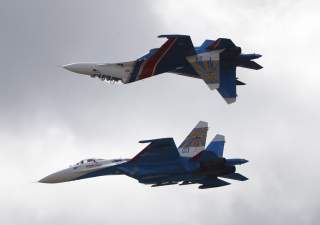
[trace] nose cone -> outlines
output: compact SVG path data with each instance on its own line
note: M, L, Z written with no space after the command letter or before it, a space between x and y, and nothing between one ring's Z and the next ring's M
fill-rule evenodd
M74 179L75 178L74 175L70 169L66 169L61 171L60 171L47 176L38 181L40 183L58 183L70 181Z
M92 75L95 73L96 73L95 66L95 64L91 63L75 63L71 64L67 64L62 67L72 72L79 73L79 74Z

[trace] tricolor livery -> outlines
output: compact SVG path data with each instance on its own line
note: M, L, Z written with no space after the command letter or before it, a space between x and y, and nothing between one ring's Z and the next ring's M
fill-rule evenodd
M221 178L243 181L247 180L246 177L236 172L236 165L244 164L249 161L242 159L227 159L223 157L224 143L225 143L224 136L220 135L216 135L209 145L205 148L208 126L206 122L200 121L178 148L172 138L165 138L141 141L139 143L149 143L146 147L132 159L115 159L111 160L97 159L91 159L83 160L75 165L68 168L52 174L40 180L39 183L58 183L83 179L99 176L112 175L126 175L135 179L144 184L148 184L154 187L158 186L178 184L182 185L195 184L200 184L199 188L203 189L228 185L231 184Z
M76 73L88 75L92 77L97 77L103 80L115 82L120 81L126 84L147 78L156 75L167 72L195 78L200 78L206 83L211 90L217 89L220 94L228 104L235 102L237 98L236 85L246 85L237 79L236 74L236 66L257 70L263 68L253 60L262 56L258 54L241 54L241 48L235 45L230 39L220 38L216 40L207 40L199 47L194 47L190 37L186 35L160 35L159 37L169 39L159 48L151 49L149 53L133 61L117 63L74 63L63 66L66 69Z

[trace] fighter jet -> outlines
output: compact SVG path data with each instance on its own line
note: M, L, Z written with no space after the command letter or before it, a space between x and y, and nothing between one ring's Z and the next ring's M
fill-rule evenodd
M160 47L152 49L145 55L133 61L117 63L74 63L62 66L66 69L76 73L88 75L95 78L99 78L110 83L121 82L125 84L151 77L165 72L201 79L208 85L211 90L217 90L227 103L231 103L235 102L237 97L236 88L237 85L246 85L236 77L236 68L241 67L258 70L263 67L251 60L261 57L259 54L242 54L241 48L235 45L230 39L222 38L215 40L205 40L200 47L194 47L189 35L161 35L157 37L169 39Z
M100 176L111 175L126 175L152 187L177 184L183 185L194 184L200 184L199 188L202 189L229 185L230 183L219 178L234 179L232 180L244 181L248 179L244 176L236 172L236 165L247 163L247 159L232 158L234 159L227 159L223 157L223 153L225 140L223 135L216 135L207 147L205 148L208 127L206 122L200 121L178 148L172 138L164 138L140 141L140 143L149 143L140 153L130 159L114 159L110 160L100 159L86 159L68 168L52 174L40 180L39 183L58 183L72 181Z

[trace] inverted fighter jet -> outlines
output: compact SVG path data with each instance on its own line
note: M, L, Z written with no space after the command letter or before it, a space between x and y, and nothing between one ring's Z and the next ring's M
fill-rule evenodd
M58 183L108 175L126 175L135 179L141 183L150 185L153 187L177 184L183 185L194 184L202 184L198 187L202 189L229 185L230 183L219 178L234 179L232 180L244 181L248 179L244 176L236 172L236 165L247 163L247 160L235 158L231 159L227 159L223 157L223 152L225 140L223 135L216 135L209 145L205 149L206 138L208 127L206 122L200 121L178 148L172 138L165 138L140 141L140 143L149 143L146 147L132 159L114 159L110 160L98 159L86 159L68 168L52 174L40 180L39 183Z
M236 88L237 85L246 85L236 77L236 67L241 67L258 70L263 67L251 60L261 57L259 54L241 54L241 48L235 45L230 39L220 38L216 40L207 40L199 47L194 47L190 37L186 35L160 35L159 37L169 39L159 48L151 49L149 53L133 61L117 63L74 63L63 66L66 70L99 78L104 81L112 82L113 83L118 81L126 84L154 76L163 73L167 72L195 78L202 79L208 86L212 90L217 89L220 94L228 104L235 102L237 97Z

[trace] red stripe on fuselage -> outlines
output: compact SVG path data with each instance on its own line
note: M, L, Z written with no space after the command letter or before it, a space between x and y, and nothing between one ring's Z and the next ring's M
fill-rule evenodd
M220 43L220 39L219 39L215 41L212 45L208 47L208 49L213 50L217 48Z
M164 56L170 49L172 47L176 40L176 38L171 38L173 39L169 39L155 54L142 65L143 67L141 72L139 76L139 80L142 79L149 77L153 75L154 75L156 68L158 64Z

